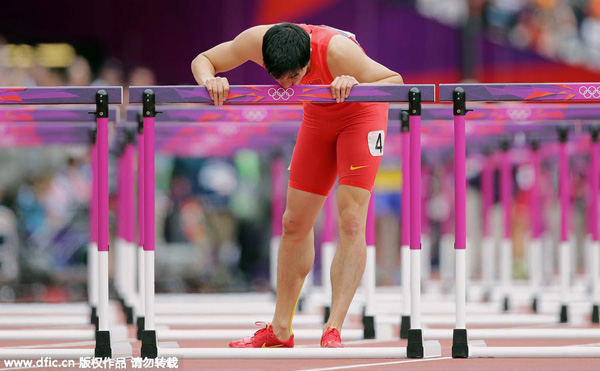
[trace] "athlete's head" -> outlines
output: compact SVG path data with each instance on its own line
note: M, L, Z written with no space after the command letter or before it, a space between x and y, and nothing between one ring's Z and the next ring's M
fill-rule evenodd
M307 32L297 25L289 23L281 23L271 27L264 35L262 47L263 60L267 71L274 78L284 87L298 84L302 78L306 73L311 51L310 46L310 38Z

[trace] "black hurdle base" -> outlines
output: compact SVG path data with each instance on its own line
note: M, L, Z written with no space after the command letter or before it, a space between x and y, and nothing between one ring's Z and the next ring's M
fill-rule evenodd
M534 297L532 301L532 310L534 313L538 313L539 309L538 297Z
M468 342L467 331L466 329L454 329L453 332L452 355L452 358L468 358L469 354Z
M592 310L592 314L591 319L592 323L596 324L600 323L600 319L599 306L598 304L594 304Z
M561 305L560 316L559 322L562 323L568 323L568 309L567 305L563 305L565 304Z
M410 328L410 316L406 315L402 315L401 319L400 330L400 339L408 339L408 335Z
M126 319L126 323L129 325L135 324L134 323L133 308L129 306L125 306L124 311Z
M508 296L505 296L503 300L503 311L506 312L510 310L510 300Z
M156 359L158 354L156 331L152 330L143 330L142 335L141 358L149 358Z
M110 331L96 331L95 335L96 339L96 344L94 354L95 358L112 358L112 353L110 337Z
M328 322L331 312L331 308L330 306L326 306L324 309L324 324Z
M364 339L375 339L375 323L374 316L367 316L363 315L362 321L364 329Z
M145 317L137 317L136 323L137 327L137 338L138 340L142 340L142 334L145 328Z
M302 313L304 310L305 303L304 305L304 303L305 299L303 298L299 298L297 304L297 308L298 312Z
M90 318L91 324L95 326L95 331L98 331L99 329L99 319L97 313L97 306L96 308L95 306L91 308L91 314Z
M414 359L420 359L424 358L424 351L422 329L410 329L408 335L407 358Z

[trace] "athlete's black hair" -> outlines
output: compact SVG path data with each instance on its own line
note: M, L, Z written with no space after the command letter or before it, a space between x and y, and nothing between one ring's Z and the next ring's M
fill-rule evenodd
M270 75L277 79L282 78L285 74L298 71L306 66L310 59L310 38L308 33L300 27L291 23L280 23L269 28L263 38L262 51L264 64Z

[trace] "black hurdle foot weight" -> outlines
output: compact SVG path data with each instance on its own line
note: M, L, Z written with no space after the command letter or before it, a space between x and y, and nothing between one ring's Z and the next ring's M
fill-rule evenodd
M592 309L592 319L591 317L592 323L596 324L600 323L600 316L599 309L599 305L595 304Z
M110 337L110 331L96 331L95 335L96 337L96 344L94 354L95 358L112 358L112 353Z
M133 311L133 308L128 306L126 306L125 309L126 322L129 326L130 325L134 323Z
M403 315L401 318L400 333L400 339L408 339L408 335L410 328L410 316Z
M324 309L324 324L328 322L331 312L331 307L327 306Z
M137 326L137 338L138 340L142 340L142 334L145 328L145 317L138 317L136 322Z
M408 335L407 358L416 359L420 359L424 358L424 351L422 329L410 329Z
M362 319L364 330L364 339L375 339L375 335L374 316L364 316L363 314L363 319Z
M508 296L505 296L503 302L503 311L507 312L508 311L510 310L510 300Z
M453 333L452 354L452 358L468 358L469 353L468 344L467 329L454 329Z
M143 330L142 335L141 358L151 358L156 359L158 354L157 344L156 331L152 330Z
M538 307L538 299L539 298L535 297L532 302L532 310L534 313L538 313L539 308Z
M559 322L562 323L568 323L568 309L567 305L561 305L560 318Z
M304 308L304 298L299 298L297 304L297 308L298 312L303 312Z

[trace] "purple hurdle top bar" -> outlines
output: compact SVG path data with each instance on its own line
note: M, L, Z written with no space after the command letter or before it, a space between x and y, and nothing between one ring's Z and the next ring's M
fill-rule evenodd
M303 108L297 105L291 105L263 106L251 105L225 106L218 107L206 105L201 105L193 107L171 106L167 105L161 106L161 114L157 116L157 122L225 122L248 123L298 122L302 120ZM600 112L600 104L568 104L564 103L548 104L532 104L526 106L514 104L478 105L471 107L475 110L468 115L467 121L477 121L482 120L499 123L504 122L551 121L556 120L597 119ZM422 120L428 121L435 120L452 120L452 114L446 105L430 105L422 108ZM137 117L141 111L138 107L127 107L126 117L128 121L137 122ZM406 108L398 105L392 105L389 111L390 122L395 122L401 111ZM32 114L32 117L39 117L43 118L47 115ZM0 118L3 114L0 108ZM25 113L19 116L26 117ZM16 111L14 115L20 114Z
M600 83L554 83L526 84L517 83L513 84L440 84L439 101L451 101L454 89L461 86L465 91L467 101L570 101L600 102Z
M92 104L96 103L96 93L100 90L104 90L108 95L108 104L114 103L119 104L122 102L122 87L95 87L0 87L0 105L13 104L25 105L48 104Z
M367 214L366 227L366 246L375 246L375 238L376 234L375 229L376 228L375 221L375 194L376 193L372 192L369 202Z
M335 103L328 85L298 85L285 89L277 85L240 85L231 87L226 103L233 104L295 104L308 102L319 103ZM435 98L435 85L358 85L353 87L350 95L345 102L407 102L409 90L413 87L417 87L421 91L422 101L434 102ZM147 89L152 89L156 96L156 103L212 103L206 88L202 86L132 86L129 91L129 103L142 103L142 93Z
M0 122L58 122L84 122L88 121L95 122L95 116L89 113L95 110L95 107L78 107L72 108L28 106L10 107L4 106L0 108ZM113 121L118 119L118 108L114 107L109 107L109 120Z
M255 123L264 122L268 123L273 122L301 122L303 114L303 109L297 105L269 107L256 105L236 106L224 106L218 107L201 105L194 107L168 106L161 106L161 114L156 117L158 122L234 122L241 122ZM138 114L142 111L137 107L128 107L126 113L127 121L137 121Z
M468 106L474 111L468 114L467 121L477 121L482 120L500 122L552 121L559 120L573 120L580 119L584 120L597 119L600 113L600 105L597 103L579 104L567 103L533 103L525 105L518 103L504 103L495 105L483 104L475 104ZM422 116L422 120L452 120L452 113L446 105L431 105L423 107ZM390 108L390 117L394 117L402 108L395 105Z

